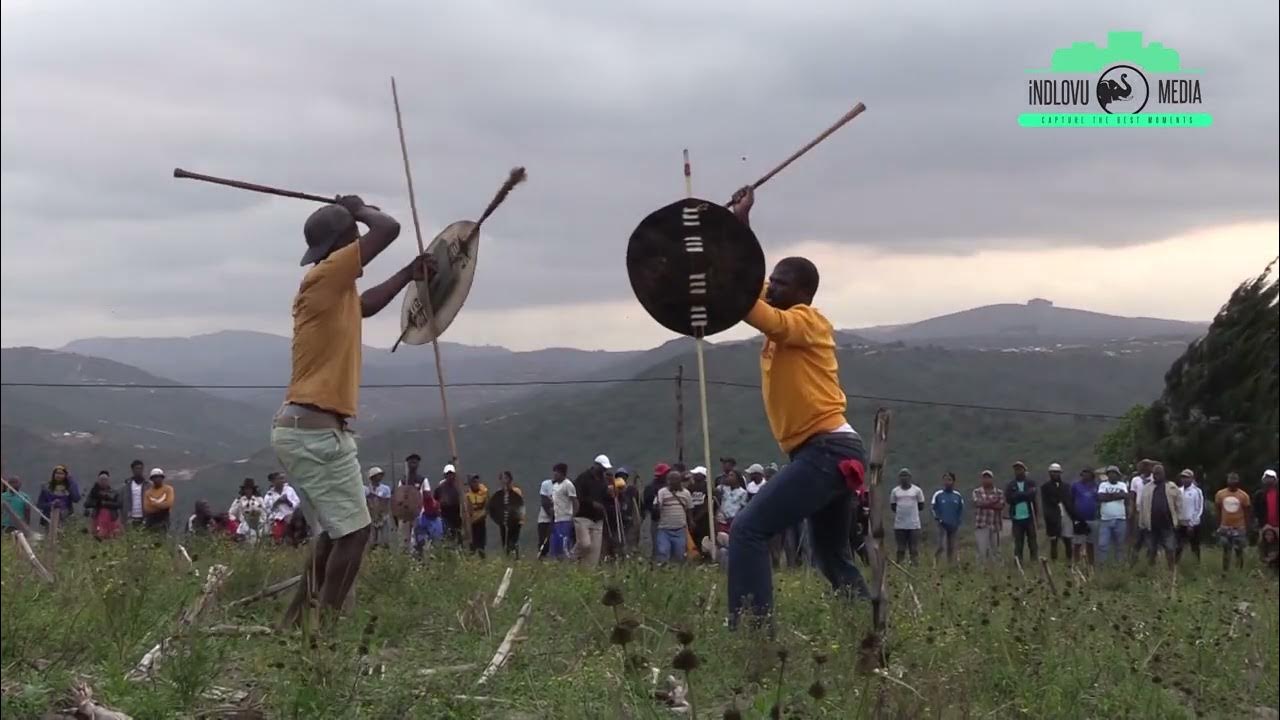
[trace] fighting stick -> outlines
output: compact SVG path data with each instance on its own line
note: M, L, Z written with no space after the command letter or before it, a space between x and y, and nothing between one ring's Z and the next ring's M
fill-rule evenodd
M417 244L420 256L425 256L425 251L416 204L416 200L407 149L395 79L391 77L391 86L397 126L408 190L410 206ZM448 407L446 389L438 338L432 338L432 346L443 418L447 429L452 464L459 465L455 433ZM418 282L418 294L434 336L435 318L431 303L427 280ZM455 473L455 482L461 495L461 486L460 475ZM403 332L396 345L404 338Z
M180 179L190 179L237 188L250 191L290 198L308 200L328 204L336 203L340 196L331 197L283 189L242 181L228 179L186 171L180 168L174 168L173 177ZM368 206L373 209L378 210L377 206Z
M704 467L707 471L706 479L707 491L706 504L708 519L710 546L709 554L712 561L716 560L718 554L717 535L715 529L715 513L714 482L711 471L711 455L709 435L708 406L706 384L706 373L704 355L704 341L701 330L695 327L695 346L698 369L698 380L700 403L701 426L704 452ZM690 200L693 196L689 151L686 147L683 151L683 169L685 180L686 197Z
M758 180L750 185L752 190L757 189L788 166L867 109L863 103L859 102L835 123L820 134ZM736 203L732 199L727 206L731 207Z
M862 642L859 660L859 669L864 673L872 672L884 664L884 642L888 619L887 560L881 542L884 535L884 510L877 496L887 455L888 435L891 412L881 407L876 414L869 461L869 475L867 483L868 502L870 510L869 531L865 543L872 575L870 594L873 617L872 630Z

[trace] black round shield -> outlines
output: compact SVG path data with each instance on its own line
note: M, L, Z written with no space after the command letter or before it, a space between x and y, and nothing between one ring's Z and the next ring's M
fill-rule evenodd
M725 207L709 201L691 198L673 203L653 212L643 220L631 235L627 251L627 269L633 291L643 307L657 322L676 333L696 337L706 337L731 328L745 317L760 295L765 276L765 262L761 247L753 232Z

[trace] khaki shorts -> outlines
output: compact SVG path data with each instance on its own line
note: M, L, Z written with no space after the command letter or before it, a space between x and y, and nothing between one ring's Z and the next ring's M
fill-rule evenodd
M361 471L357 457L357 447L353 432L334 429L300 429L288 427L272 428L272 446L293 487L314 512L316 525L333 540L365 528L372 522L366 503Z

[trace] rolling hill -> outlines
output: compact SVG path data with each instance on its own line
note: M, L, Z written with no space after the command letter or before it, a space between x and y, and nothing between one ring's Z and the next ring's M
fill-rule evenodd
M262 414L252 406L184 388L175 382L111 360L35 348L7 348L0 352L0 378L6 383L45 383L81 385L108 385L112 387L36 387L6 386L0 389L0 423L4 430L5 470L33 477L44 477L54 463L69 464L80 478L105 467L121 473L138 456L153 464L166 465L175 478L192 475L202 465L245 455L260 447L266 422ZM132 388L119 385L153 386L166 385L174 388Z
M1001 304L979 307L908 324L862 328L851 331L870 340L881 342L927 343L958 346L1003 348L1021 346L1103 342L1142 338L1163 338L1191 340L1204 334L1209 324L1151 318L1130 318L1055 306L1048 300L1034 299L1025 304Z
M674 374L681 363L687 368L684 395L684 454L687 464L702 464L693 355L680 354L655 363L629 383L543 391L496 408L472 410L459 416L457 432L463 469L493 482L499 470L510 469L529 494L554 463L561 460L579 470L600 452L644 474L656 461L672 461L676 454ZM847 393L903 400L1025 408L1059 412L1118 414L1158 392L1164 372L1186 344L1138 342L1053 351L1016 352L889 346L845 348L840 353L842 376ZM856 427L868 431L877 406L893 409L890 463L912 467L921 486L931 487L944 470L954 470L969 484L985 466L1003 472L1018 458L1039 469L1056 460L1074 468L1093 462L1092 447L1112 421L1106 419L1020 413L852 397L850 416ZM708 392L713 458L730 453L743 462L785 461L769 434L758 391L758 344L737 343L711 347L706 355L710 380L740 385L711 384ZM361 440L361 463L385 467L413 450L424 455L427 474L434 480L448 457L446 431L438 424L411 430L367 434ZM196 477L198 491L227 495L242 476L258 476L275 467L275 457L266 449L243 462L206 467Z
M225 331L186 338L93 338L73 341L62 347L64 351L110 359L189 385L222 385L267 386L208 391L212 394L252 404L268 415L279 406L284 393L276 387L289 380L290 338L258 332ZM474 346L443 342L440 348L449 384L500 380L505 382L552 381L590 377L608 377L615 366L629 376L627 363L645 357L644 351L622 352L587 351L568 348L551 348L519 353L498 347ZM438 401L419 393L406 393L396 388L368 388L362 393L361 422L367 429L384 429L437 417ZM406 347L395 353L365 345L363 356L362 381L366 385L435 383L435 365L430 349ZM458 411L505 401L527 394L530 389L516 386L492 387L453 387L450 393L450 407Z

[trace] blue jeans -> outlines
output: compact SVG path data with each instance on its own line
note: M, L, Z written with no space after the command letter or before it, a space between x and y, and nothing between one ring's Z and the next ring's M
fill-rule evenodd
M773 606L772 570L768 544L772 537L807 518L812 562L837 592L851 596L867 597L868 591L860 572L854 564L848 538L855 499L838 467L842 459L866 460L861 439L851 434L827 434L813 437L792 453L790 464L764 486L735 519L729 543L728 585L730 622L734 626L748 601L753 615L762 616L771 614Z
M660 562L665 562L669 560L684 561L686 554L686 528L677 528L675 529L658 529L655 538L656 545L655 550L655 561Z
M1098 562L1106 562L1110 553L1116 561L1123 561L1122 554L1126 545L1127 520L1121 517L1120 519L1100 520L1098 543Z
M572 519L567 521L558 521L553 523L550 544L550 556L554 558L567 558L573 543L574 531Z

